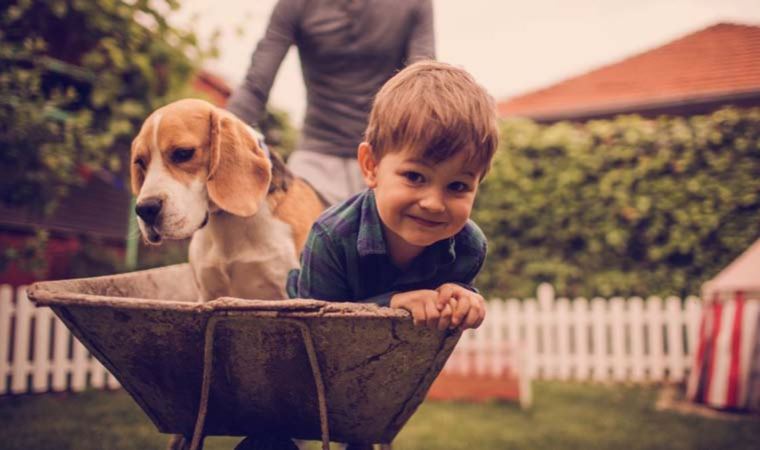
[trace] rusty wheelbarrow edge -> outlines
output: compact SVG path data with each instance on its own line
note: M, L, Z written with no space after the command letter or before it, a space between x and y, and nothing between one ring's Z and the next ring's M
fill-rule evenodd
M64 282L36 282L28 288L27 292L30 299L38 306L76 306L109 307L131 309L168 310L201 313L220 313L226 311L251 311L272 312L285 317L292 314L296 317L321 316L333 316L345 318L375 318L379 319L392 318L407 318L411 315L405 310L382 307L372 304L362 304L350 302L331 302L309 299L265 300L223 297L207 302L195 302L147 299L136 297L119 297L51 290L46 287Z

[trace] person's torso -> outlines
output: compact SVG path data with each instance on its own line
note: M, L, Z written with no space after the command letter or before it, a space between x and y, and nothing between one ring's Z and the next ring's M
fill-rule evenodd
M387 80L403 67L406 61L408 41L417 17L418 2L413 0L307 0L296 25L296 39L308 98L301 148L311 150L348 156L355 155L357 145L361 141L374 95ZM333 146L346 148L326 148Z

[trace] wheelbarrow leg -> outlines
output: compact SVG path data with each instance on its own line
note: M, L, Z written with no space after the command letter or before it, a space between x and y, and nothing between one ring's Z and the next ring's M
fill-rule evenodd
M190 450L201 450L203 447L203 432L207 411L212 372L213 360L213 346L215 326L218 320L218 316L212 316L207 323L205 333L202 387L199 402L198 412L190 446Z
M198 413L190 447L190 450L200 450L203 446L203 431L207 412L213 362L214 333L216 325L221 316L212 316L207 323L205 332L203 374ZM322 443L322 450L330 450L329 425L324 384L309 327L303 322L292 319L282 319L297 326L301 333L309 360L314 379L318 402Z
M325 391L324 384L309 327L303 322L291 319L285 319L299 327L302 336L309 360L315 385L317 396L319 412L322 442L322 450L330 450L330 445L328 416Z
M167 445L167 450L188 450L190 447L191 437L180 435L182 434L176 434L172 435Z

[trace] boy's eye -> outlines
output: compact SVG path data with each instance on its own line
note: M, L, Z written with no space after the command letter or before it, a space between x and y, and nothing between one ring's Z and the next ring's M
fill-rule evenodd
M470 186L468 184L461 182L454 182L450 184L449 185L449 189L454 192L461 193L467 192L471 190Z
M419 173L411 171L407 171L402 174L402 176L412 183L417 184L424 182L424 176Z

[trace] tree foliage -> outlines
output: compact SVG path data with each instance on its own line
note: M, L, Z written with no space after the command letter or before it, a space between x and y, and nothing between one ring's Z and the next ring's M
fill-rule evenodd
M118 0L15 0L0 10L0 200L7 205L32 206L49 213L72 186L83 184L82 169L118 171L129 144L141 122L151 110L185 93L196 63L209 52L200 48L193 33L174 28L165 19L166 14L178 8L177 0L137 0L129 2Z
M539 282L551 282L563 295L674 295L698 294L700 286L760 237L760 108L744 110L725 108L708 115L647 119L636 116L621 116L611 120L597 120L582 124L564 122L545 126L526 120L510 120L503 123L501 146L489 175L480 192L474 216L489 238L489 258L478 284L491 295L531 296Z

